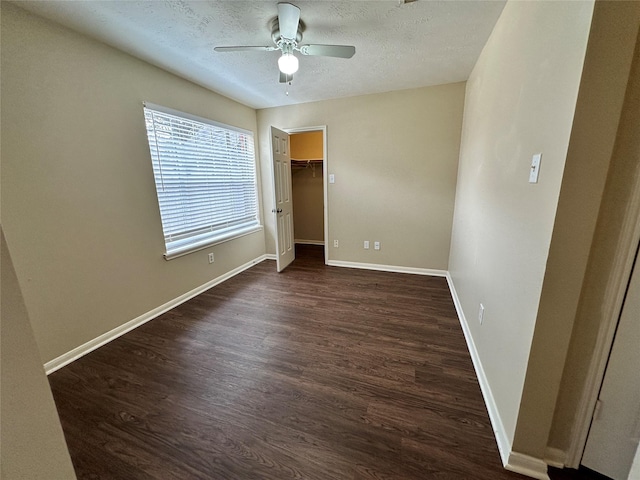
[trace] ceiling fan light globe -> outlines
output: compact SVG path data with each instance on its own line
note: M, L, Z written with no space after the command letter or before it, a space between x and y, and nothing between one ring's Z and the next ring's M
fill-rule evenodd
M288 75L292 75L297 72L299 67L299 63L298 58L294 55L290 53L284 53L278 60L279 70L284 74Z

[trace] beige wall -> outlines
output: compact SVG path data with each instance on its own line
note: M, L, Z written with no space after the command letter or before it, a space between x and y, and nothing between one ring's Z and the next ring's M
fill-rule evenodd
M592 2L512 2L507 3L467 83L463 127L449 268L508 443L513 442L554 222L582 69L593 6ZM531 156L542 152L541 172L538 184L528 184ZM477 319L480 302L485 306L484 322L481 326Z
M574 180L586 185L596 182L596 188L573 188L569 190L592 198L576 198L566 216L581 215L574 220L564 222L573 237L587 226L592 231L598 208L591 208L592 215L586 220L574 206L596 202L599 206L599 213L580 297L574 326L549 440L549 445L566 453L578 426L575 416L586 381L587 372L593 360L597 336L611 313L615 318L615 298L620 287L625 288L637 244L632 233L640 201L640 136L638 130L640 117L640 2L603 2L596 4L583 84L579 98L593 102L591 109L579 109L575 115L588 129L583 129L584 150L567 159L574 162ZM592 157L598 151L602 157L612 156L608 176L592 170L584 171L584 154ZM626 92L620 122L616 121L626 84ZM630 62L634 62L627 86L626 81ZM589 163L596 168L602 161ZM594 123L608 120L609 124ZM597 145L593 144L594 139L600 139ZM575 242L569 242L569 246L575 247ZM604 193L600 195L605 180ZM581 257L586 256L582 248Z
M38 350L2 226L0 221L0 380L0 478L7 480L21 479L46 480L53 478L68 479L76 478L53 399ZM2 42L0 36L0 51Z
M42 359L46 362L230 270L264 253L264 233L260 232L167 262L163 258L164 244L141 103L147 101L256 131L255 111L95 41L37 17L3 1L1 74L2 116L2 184L3 224ZM207 263L207 252L215 251L215 264Z
M1 372L2 384L0 400L0 417L1 421L0 436L1 452L0 465L0 477L7 480L29 479L33 480L66 479L76 479L75 475L53 399L37 348L4 235L0 228L1 265L1 315L2 321L0 329Z
M323 163L316 162L303 166L292 165L292 194L294 209L294 236L296 241L324 242L324 201L323 178ZM290 150L291 158L303 160L321 160L323 156L323 131L318 131L290 134Z
M322 163L311 166L301 168L297 167L292 167L292 194L294 209L294 235L296 241L301 241L324 242L324 211L323 204L324 200L323 187L323 172Z
M335 184L328 185L329 260L333 260L437 269L447 269L464 96L464 83L446 85L259 110L260 152L262 158L269 158L269 127L292 128L327 125L327 150L328 173L335 175ZM265 212L272 209L272 174L269 162L263 162L262 172ZM270 215L265 218L267 252L275 253L274 222ZM363 240L381 241L381 251L363 249ZM334 238L339 240L339 248L332 247Z

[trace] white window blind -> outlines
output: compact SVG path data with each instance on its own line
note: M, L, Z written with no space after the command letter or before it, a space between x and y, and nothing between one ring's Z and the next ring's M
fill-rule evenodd
M145 102L144 113L166 248L165 258L169 259L209 245L254 231L259 227L253 133L154 105Z

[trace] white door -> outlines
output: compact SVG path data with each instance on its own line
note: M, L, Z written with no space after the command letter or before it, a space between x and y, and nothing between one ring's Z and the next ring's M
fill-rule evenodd
M295 258L292 197L291 192L291 162L289 150L289 135L271 126L271 137L274 183L274 202L275 206L272 212L276 217L276 249L277 271L279 272L285 269Z
M581 464L615 480L627 480L638 447L640 434L640 257L636 257L636 263L629 284L598 401Z

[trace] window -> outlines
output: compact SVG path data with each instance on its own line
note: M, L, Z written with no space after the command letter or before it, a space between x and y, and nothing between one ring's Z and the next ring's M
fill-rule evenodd
M233 238L250 233L259 229L256 176L253 133L155 105L144 103L144 113L166 248L165 258L170 259Z

